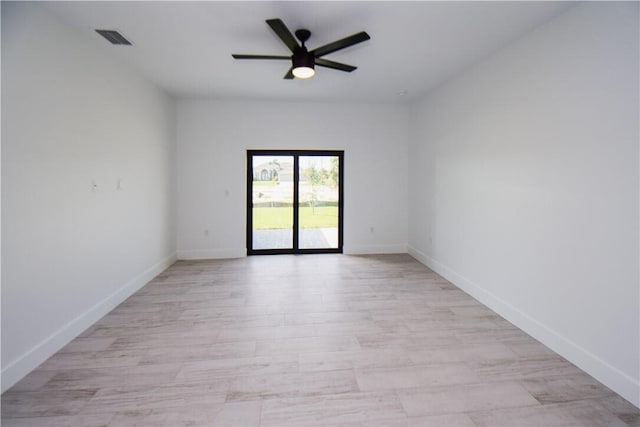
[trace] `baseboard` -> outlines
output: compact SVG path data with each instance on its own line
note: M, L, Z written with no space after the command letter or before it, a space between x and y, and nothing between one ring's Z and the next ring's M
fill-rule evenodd
M177 259L182 260L221 259L238 258L246 257L246 248L229 248L227 249L193 250L178 250L177 255ZM343 253L355 255L358 254L379 254L402 253L407 253L407 248L405 244L397 244L395 245L376 245L343 247Z
M58 351L76 337L146 284L157 275L166 269L177 260L174 252L147 269L126 283L113 293L74 319L17 359L6 366L1 372L1 391L4 392Z
M559 354L584 371L617 393L636 406L640 408L640 382L601 359L562 335L521 311L516 307L489 292L456 272L452 269L409 245L408 253L413 257L460 288L516 326Z
M380 245L346 246L343 247L343 253L352 255L365 254L388 254L403 253L407 253L407 244L394 244L392 245Z
M180 260L189 260L212 259L218 259L241 258L246 257L246 248L226 248L224 249L194 250L178 250L177 257Z

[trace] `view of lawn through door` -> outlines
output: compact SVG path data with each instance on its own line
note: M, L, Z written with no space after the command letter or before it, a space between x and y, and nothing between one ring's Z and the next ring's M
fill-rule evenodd
M342 179L341 181L343 152L311 151L266 151L250 150L248 154L247 247L249 254L270 253L336 252L342 252Z

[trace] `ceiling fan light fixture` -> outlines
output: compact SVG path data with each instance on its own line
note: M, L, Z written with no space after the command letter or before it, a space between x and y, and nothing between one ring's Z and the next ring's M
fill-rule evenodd
M296 52L295 51L292 60L292 64L293 66L292 73L296 78L305 79L313 77L316 74L314 69L315 65L314 57L305 50L307 49L303 47Z
M292 70L292 74L297 78L303 79L307 79L312 77L316 74L314 68L302 66L298 67L297 67Z

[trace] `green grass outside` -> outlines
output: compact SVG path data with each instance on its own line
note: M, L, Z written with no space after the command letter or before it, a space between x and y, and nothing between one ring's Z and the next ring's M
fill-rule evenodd
M253 229L276 229L291 228L293 225L293 213L291 207L253 207ZM314 208L308 207L299 207L299 214L300 228L329 228L338 226L338 207L334 206L324 206Z

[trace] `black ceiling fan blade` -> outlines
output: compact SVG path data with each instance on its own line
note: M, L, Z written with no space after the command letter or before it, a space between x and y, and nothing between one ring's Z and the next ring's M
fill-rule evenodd
M328 44L317 48L309 52L316 57L320 57L328 54L348 47L362 42L370 39L370 37L365 31L358 33Z
M267 19L266 22L290 50L293 52L300 46L293 35L283 22L282 20L278 19Z
M315 58L315 65L347 72L353 72L358 67L350 65L336 62L321 58Z
M262 55L242 54L232 54L232 57L236 59L261 59L278 60L282 60L284 59L289 60L292 58L289 56L267 55Z
M287 73L286 75L285 73L284 79L294 79L293 71L293 67L291 67Z

